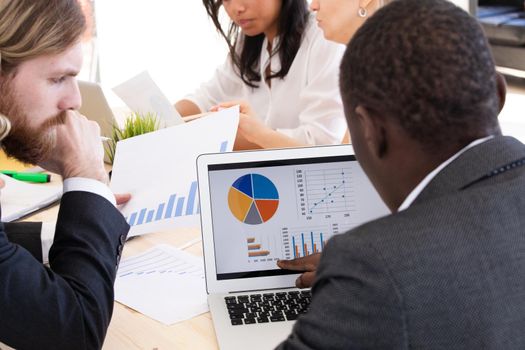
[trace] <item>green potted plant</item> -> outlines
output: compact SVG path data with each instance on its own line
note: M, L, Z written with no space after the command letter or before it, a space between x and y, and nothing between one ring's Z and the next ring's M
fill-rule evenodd
M158 117L155 113L146 113L132 112L126 119L123 128L121 128L117 125L113 125L112 131L112 135L109 141L106 142L105 147L105 153L112 165L115 155L117 142L131 137L140 135L158 130L160 125Z

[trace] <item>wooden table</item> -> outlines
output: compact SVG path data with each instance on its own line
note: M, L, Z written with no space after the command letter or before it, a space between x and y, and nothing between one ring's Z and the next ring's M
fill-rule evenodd
M103 349L211 349L218 349L217 343L210 313L206 313L189 320L178 323L171 326L166 326L135 311L115 301L113 315L104 344ZM126 243L124 250L124 257L137 254L161 243L169 244L178 248L187 242L200 236L200 229L181 229L167 232L151 234L134 238ZM202 256L202 245L200 241L184 250L190 253Z

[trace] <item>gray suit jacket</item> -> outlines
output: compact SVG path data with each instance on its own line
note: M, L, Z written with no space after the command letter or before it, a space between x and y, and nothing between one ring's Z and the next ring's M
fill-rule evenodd
M500 136L468 150L439 173L429 184L407 210L374 221L332 239L327 245L322 257L313 291L313 299L309 312L298 320L291 335L279 348L284 349L525 349L525 166L518 166L502 173L477 182L473 182L501 166L525 157L525 145L512 138Z

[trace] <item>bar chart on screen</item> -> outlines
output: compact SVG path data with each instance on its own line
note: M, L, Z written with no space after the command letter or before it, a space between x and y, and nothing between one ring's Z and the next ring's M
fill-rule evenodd
M282 242L285 259L293 259L303 257L322 252L327 241L334 235L340 233L339 223L333 223L321 226L290 228L286 227L282 229Z
M248 234L246 240L246 250L248 258L248 263L259 263L264 262L275 261L282 257L283 252L283 248L281 244L280 239L278 235L266 234L257 234Z

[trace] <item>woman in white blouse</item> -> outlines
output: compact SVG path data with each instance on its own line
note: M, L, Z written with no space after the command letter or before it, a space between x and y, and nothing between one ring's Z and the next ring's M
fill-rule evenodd
M328 40L346 45L368 17L374 13L380 8L393 0L354 0L350 1L346 0L311 0L310 9L315 12L318 25L323 31L325 38ZM350 143L350 136L348 130L342 143Z
M235 149L284 147L289 146L330 144L341 143L346 127L338 86L338 67L345 47L325 40L313 17L309 12L306 0L203 0L204 4L210 17L229 45L230 51L225 63L217 69L215 76L196 91L176 104L176 108L183 116L201 113L206 111L241 103L241 113ZM231 19L231 25L227 32L223 31L218 18L221 4Z

